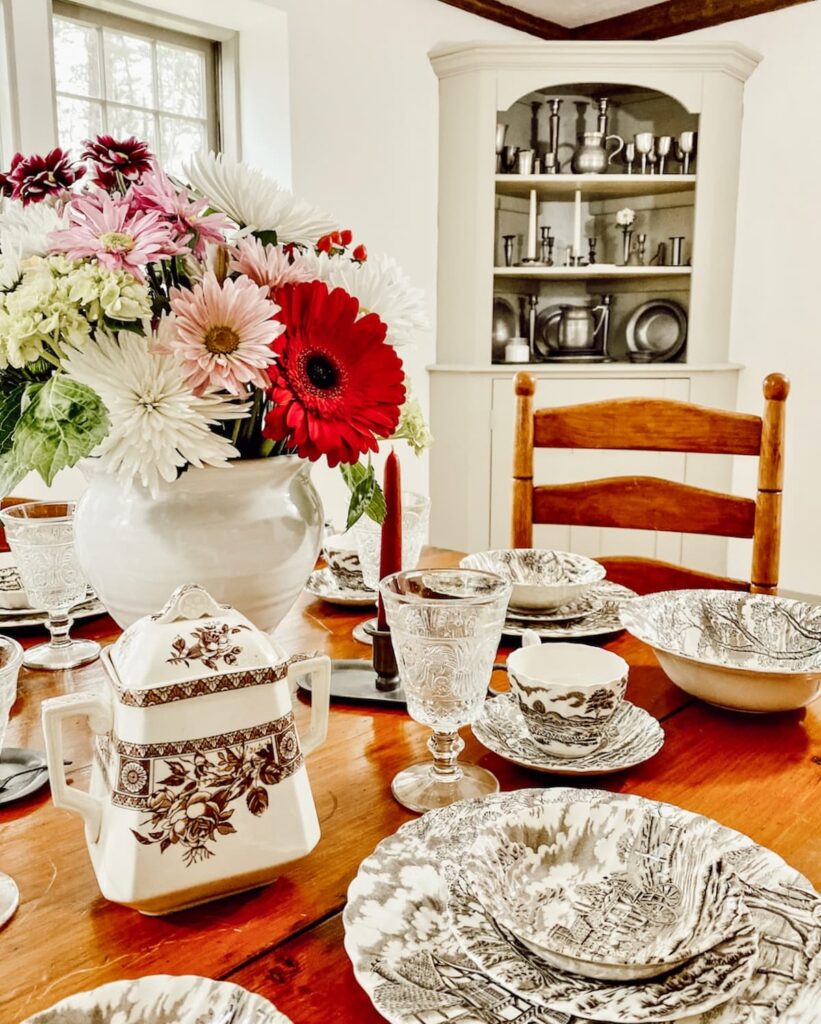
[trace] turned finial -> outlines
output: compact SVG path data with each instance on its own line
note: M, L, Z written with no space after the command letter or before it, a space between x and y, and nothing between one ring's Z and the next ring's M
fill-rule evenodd
M532 375L527 372L520 372L516 374L515 383L515 392L517 396L532 396L535 391L535 381Z
M788 397L791 387L789 378L780 373L771 373L763 380L763 393L766 400L771 401L784 401Z

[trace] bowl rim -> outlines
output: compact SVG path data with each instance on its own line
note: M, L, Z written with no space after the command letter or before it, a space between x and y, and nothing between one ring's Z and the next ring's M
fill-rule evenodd
M653 649L696 665L713 667L739 675L767 675L790 678L816 677L821 676L821 644L819 644L818 663L814 668L799 669L785 665L753 667L725 662L718 657L700 656L685 653L667 644L648 639L646 633L635 628L635 614L647 605L651 606L659 597L673 594L677 595L722 596L732 595L745 600L775 600L784 605L809 609L818 607L799 600L772 595L750 593L745 591L721 590L693 589L662 591L639 596L624 604L618 611L623 625L628 632Z
M558 556L567 556L583 563L587 563L588 573L583 579L551 583L531 583L508 580L513 587L537 588L565 588L573 586L587 586L601 581L606 575L606 568L600 562L588 556L574 552L551 548L534 548L497 548L471 553L463 557L459 564L461 568L478 569L485 571L496 571L499 576L498 570L488 570L469 562L482 556L495 556L512 552L541 552L548 553Z

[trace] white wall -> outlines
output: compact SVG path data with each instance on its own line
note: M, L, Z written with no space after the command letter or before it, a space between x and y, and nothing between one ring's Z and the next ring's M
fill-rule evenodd
M783 370L793 381L789 400L782 561L782 586L821 593L821 547L813 540L821 517L821 486L819 460L821 436L821 142L821 65L818 54L821 41L821 5L816 1L681 37L695 40L735 40L759 50L765 57L745 87L744 115L730 359L745 366L740 382L739 409L759 413L762 405L761 382L768 372ZM749 572L749 546L734 545L730 570L743 576ZM740 465L736 473L736 491L753 495L755 483L752 467Z
M526 41L533 38L447 6L439 0L265 0L288 14L293 182L294 189L337 216L373 252L389 252L397 258L416 285L425 291L430 322L435 322L437 234L438 152L438 83L426 54L439 41ZM401 349L416 390L427 409L428 382L423 368L436 357L433 330L421 335L415 350ZM403 444L399 446L405 488L428 492L428 457L416 458ZM337 473L315 470L328 513L339 522L347 499Z

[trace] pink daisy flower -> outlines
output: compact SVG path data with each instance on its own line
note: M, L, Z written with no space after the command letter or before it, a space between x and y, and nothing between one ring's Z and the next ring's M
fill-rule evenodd
M162 170L155 164L150 173L143 176L139 184L131 188L130 199L134 208L146 211L158 211L171 226L178 241L190 247L194 254L201 259L204 255L207 241L225 245L225 233L235 226L225 214L218 212L207 213L209 204L207 199L195 199L186 188L178 188Z
M257 237L245 236L231 253L229 268L230 272L237 272L253 280L256 284L267 288L270 296L276 288L286 284L303 282L311 280L316 276L297 252L287 253L283 247L263 244Z
M70 227L51 234L51 251L64 254L72 259L95 258L103 265L112 270L122 268L142 282L144 278L141 268L149 263L186 252L174 238L170 227L157 211L142 212L134 210L128 199L99 192L92 195L79 196L73 199L68 208Z
M286 328L273 318L280 308L268 299L266 289L258 286L247 278L227 279L221 284L213 273L208 272L192 290L172 289L170 293L171 308L174 315L173 331L169 331L163 344L157 351L171 351L181 363L188 382L196 393L202 393L209 387L222 388L236 395L245 395L248 383L264 390L271 384L265 371L275 358L271 344Z

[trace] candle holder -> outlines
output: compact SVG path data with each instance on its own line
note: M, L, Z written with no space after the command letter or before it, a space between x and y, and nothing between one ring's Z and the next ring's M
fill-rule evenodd
M633 231L629 226L622 226L623 242L622 265L628 265L632 245Z
M597 262L596 248L597 249L597 237L588 237L587 241L588 245L588 261L589 265L595 265Z
M644 266L645 264L647 239L648 237L646 233L640 233L637 235L638 247L638 256L640 265Z
M503 235L505 265L509 267L513 266L514 243L516 236L513 234Z
M400 682L390 629L380 630L370 622L365 624L365 631L372 637L372 657L373 667L376 677L376 689L381 693L391 692L399 688Z

